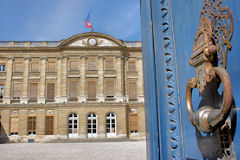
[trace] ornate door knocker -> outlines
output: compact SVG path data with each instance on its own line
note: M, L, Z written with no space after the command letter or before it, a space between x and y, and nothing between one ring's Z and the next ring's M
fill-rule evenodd
M190 65L195 67L196 77L189 79L186 89L186 105L189 118L193 126L194 126L200 131L208 133L212 132L219 126L224 123L230 112L232 104L233 99L231 81L227 71L226 70L227 53L231 48L231 39L233 31L233 19L232 14L229 8L222 6L222 0L205 0L200 16L200 25L197 31L194 43L192 57L191 55ZM192 88L199 88L200 95L204 92L205 86L210 83L214 83L220 85L221 81L223 88L223 98L220 108L216 109L211 106L205 106L201 107L198 111L194 112L192 104Z

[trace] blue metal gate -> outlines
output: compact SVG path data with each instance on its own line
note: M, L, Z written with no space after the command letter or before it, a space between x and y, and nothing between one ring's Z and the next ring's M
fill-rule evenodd
M145 100L147 141L147 149L148 159L215 159L220 158L240 159L240 127L239 123L240 111L240 94L239 89L240 85L239 81L240 77L240 59L238 55L240 52L240 8L240 1L226 0L201 0L197 1L191 0L141 0L142 42L143 40L143 61ZM231 40L231 46L228 52L226 70L231 80L233 97L236 105L232 102L230 114L233 116L224 117L224 122L218 123L217 127L213 128L212 131L200 131L194 127L189 119L189 114L186 108L186 89L189 79L195 76L195 68L189 64L193 50L193 46L196 39L196 34L200 24L200 14L205 3L220 3L222 6L227 7L231 10L234 22L228 22L233 24L234 31ZM200 94L198 89L193 89L192 98L193 110L196 111L201 108L201 104L204 98ZM222 93L224 88L221 83L218 96L223 100L224 94ZM220 47L215 42L213 40L213 45ZM228 129L224 130L226 124ZM218 103L223 103L221 99ZM202 90L203 86L198 88Z

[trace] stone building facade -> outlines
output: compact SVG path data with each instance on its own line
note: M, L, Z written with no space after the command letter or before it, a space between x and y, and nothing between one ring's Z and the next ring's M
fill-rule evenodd
M144 95L143 85L142 56L141 42L126 42L102 33L91 32L76 35L61 41L16 41L0 42L0 101L1 131L0 140L7 140L25 142L30 140L41 141L46 141L58 138L109 138L118 137L141 138L145 137Z

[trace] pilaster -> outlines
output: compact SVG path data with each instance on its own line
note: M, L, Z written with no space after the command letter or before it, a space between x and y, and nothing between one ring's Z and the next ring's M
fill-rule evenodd
M142 62L142 58L138 58L137 61L137 66L138 76L137 85L137 89L138 93L137 94L138 102L144 102L144 96L143 81L143 71Z
M27 129L28 115L28 111L26 110L19 110L19 131L18 135L21 136L27 135L28 133L27 134Z
M61 85L62 77L61 79L62 75L62 59L61 57L57 59L57 75L56 90L56 103L60 103L62 102L61 99Z
M40 73L40 79L39 92L38 103L43 103L44 105L45 101L45 88L46 72L46 58L42 58L40 64L41 62Z
M105 117L103 113L102 114L98 114L98 138L105 138L106 137L105 128L105 124L106 126L105 121Z
M28 102L28 83L29 67L29 58L25 58L24 61L24 65L23 80L23 84L22 95L20 103L23 104L27 104Z
M10 110L2 110L1 113L1 123L2 127L1 131L2 129L1 133L2 132L1 134L7 137L10 133L9 129L10 131Z
M103 67L103 59L105 59L101 56L99 57L98 58L98 68L97 66L98 70L98 78L99 76L98 80L97 95L97 101L100 102L104 102L104 82Z
M62 64L62 92L61 99L62 103L67 103L67 67L68 57L63 57Z
M123 72L122 69L123 65L123 61L121 56L117 57L116 58L116 76L117 74L116 81L116 86L115 84L116 88L115 93L116 101L119 102L123 102L123 75L122 77Z
M81 68L80 73L80 87L78 87L79 89L78 102L85 103L86 101L86 77L85 73L86 69L86 57L82 56L80 59L80 63L81 67L79 68Z
M45 135L45 110L43 109L38 109L36 113L36 134L39 135Z
M4 96L3 103L6 104L10 104L11 100L11 84L12 74L13 62L13 58L8 58L7 62L6 75L6 80L5 87Z

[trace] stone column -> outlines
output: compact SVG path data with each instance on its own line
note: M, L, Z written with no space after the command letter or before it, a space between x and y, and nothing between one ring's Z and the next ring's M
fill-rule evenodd
M23 104L27 104L28 102L28 84L29 68L29 58L25 58L24 61L24 67L23 78L23 82L22 95L20 103Z
M80 59L80 63L81 67L79 68L81 68L80 73L80 82L79 93L78 91L79 95L78 98L78 102L82 103L83 101L85 104L86 100L86 77L85 73L86 69L86 57L84 56L83 55Z
M6 81L5 85L4 94L3 103L6 104L10 104L11 100L11 82L12 76L13 62L13 58L9 58L7 61L6 72Z
M116 75L117 75L115 83L116 88L115 92L116 102L123 102L123 75L122 77L123 72L122 69L123 65L122 58L123 57L120 56L116 57Z
M62 77L61 79L62 75L62 58L58 58L57 61L57 75L56 90L56 103L62 103L61 98L61 81Z
M46 73L46 58L42 58L41 60L40 69L40 81L38 99L38 103L43 103L44 105L45 101L45 89Z
M97 94L97 101L100 102L104 102L104 82L103 67L103 62L104 58L101 56L102 57L98 57L98 67L97 65L98 71L98 79Z
M138 58L137 61L137 67L138 75L137 86L137 90L138 102L144 102L144 95L143 80L143 71L142 62L142 58Z
M62 87L61 87L62 89L62 93L61 97L62 103L67 103L67 67L68 57L63 57L62 64Z
M45 110L43 109L38 109L36 113L36 134L39 135L45 135Z

